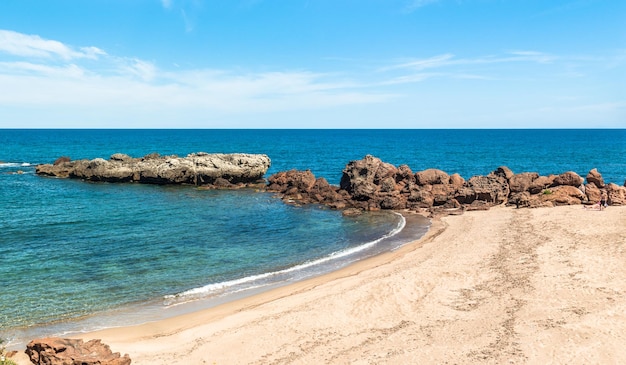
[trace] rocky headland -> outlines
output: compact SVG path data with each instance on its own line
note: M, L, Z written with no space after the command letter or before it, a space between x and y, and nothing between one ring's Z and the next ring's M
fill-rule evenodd
M60 157L52 164L42 164L36 166L36 173L40 175L57 177L82 179L87 181L110 182L131 182L151 184L183 184L222 188L234 188L258 185L264 186L263 178L271 163L270 159L267 155L253 154L210 154L202 152L189 154L185 157L171 156L161 156L156 153L150 154L140 158L133 158L125 154L118 153L114 154L107 160L100 158L92 159L72 160L68 157Z
M500 167L486 176L474 176L467 180L457 174L450 174L437 169L429 169L415 173L405 164L397 167L368 154L362 160L352 161L345 167L339 186L332 186L323 178L317 178L309 171L292 171L280 172L269 177L267 190L279 193L282 199L291 204L319 204L342 210L348 214L356 214L362 210L375 210L386 209L424 211L449 214L466 210L484 210L496 205L506 204L521 207L546 207L558 205L593 204L599 203L604 192L608 205L626 205L626 186L619 186L613 183L605 184L601 174L594 168L586 175L586 180L574 172L565 172L558 175L541 176L534 172L525 172L516 174L507 167Z
M362 159L349 162L344 169L339 186L331 185L325 178L316 178L311 171L290 170L276 173L263 180L271 162L268 156L249 154L211 154L200 152L181 157L152 154L137 159L121 153L113 154L109 159L77 160L61 157L52 164L36 165L36 174L48 176L77 178L89 181L112 182L132 182L154 184L185 184L205 187L230 189L244 187L257 187L275 193L286 202L292 204L318 204L341 210L346 214L357 214L361 211L390 209L395 210L429 211L433 213L453 214L467 210L481 210L502 204L533 208L559 205L596 204L605 198L607 205L626 205L626 181L623 187L613 183L605 184L601 174L594 168L584 178L574 172L570 171L555 175L541 176L535 172L515 173L503 165L486 176L473 176L467 180L458 174L449 174L439 169L428 169L414 173L407 165L395 166L369 154Z

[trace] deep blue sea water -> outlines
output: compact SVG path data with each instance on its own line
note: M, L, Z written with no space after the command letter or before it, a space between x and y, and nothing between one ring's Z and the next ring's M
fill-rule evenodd
M154 152L183 155L194 152L225 153L238 152L267 154L273 162L268 174L291 169L308 169L338 185L344 165L369 153L395 165L407 164L414 172L435 167L467 178L487 174L503 164L516 172L535 171L543 175L574 171L584 177L590 169L597 168L607 181L623 185L626 175L626 129L614 130L0 130L0 287L0 336L17 342L27 336L85 329L157 318L172 308L253 291L332 270L365 256L392 249L424 233L426 222L415 219L408 222L394 213L373 213L354 218L344 217L338 212L317 207L288 207L270 194L251 191L208 191L186 186L121 185L39 177L34 174L34 164L53 162L60 155L75 159L105 157L120 152L137 157Z

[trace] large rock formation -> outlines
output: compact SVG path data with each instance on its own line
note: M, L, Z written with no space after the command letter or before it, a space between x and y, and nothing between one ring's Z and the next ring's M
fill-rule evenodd
M222 187L259 183L270 166L270 158L265 155L241 154L211 154L201 152L188 155L182 158L175 156L160 156L156 154L152 154L139 158L133 158L124 154L113 154L109 160L98 158L91 160L78 160L72 161L66 157L58 158L54 164L45 164L36 166L36 174L48 176L77 178L89 181L118 182L133 182L155 184L177 184L210 185Z
M559 205L588 204L598 202L603 190L608 194L608 204L618 205L626 203L626 188L613 184L605 185L600 174L594 168L587 176L589 183L585 185L582 177L571 171L557 175L541 176L535 172L513 173L509 168L502 166L486 176L475 176L466 181L457 174L450 175L443 171L435 169L428 169L414 174L408 166L402 165L398 168L371 155L367 155L361 160L349 162L343 172L339 187L333 187L323 179L318 179L309 171L291 171L278 173L269 178L268 190L280 193L283 199L290 203L302 204L311 203L323 204L338 209L360 210L400 209L440 211L449 211L455 208L466 210L487 209L493 206L503 204L515 205L519 207L538 207Z
M122 356L118 353L113 353L108 345L102 343L101 340L92 340L85 342L79 339L65 339L54 337L34 340L29 343L25 352L29 357L32 363L38 365L131 365L131 358L126 354Z

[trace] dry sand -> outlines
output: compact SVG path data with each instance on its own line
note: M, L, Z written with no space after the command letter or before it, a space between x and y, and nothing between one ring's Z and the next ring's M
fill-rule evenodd
M355 264L341 271L208 310L154 323L87 334L84 339L101 338L115 351L129 353L134 364L526 364L625 364L626 358L626 207L610 207L604 211L586 211L580 205L553 208L519 209L500 207L443 218L435 222L426 237L397 251Z

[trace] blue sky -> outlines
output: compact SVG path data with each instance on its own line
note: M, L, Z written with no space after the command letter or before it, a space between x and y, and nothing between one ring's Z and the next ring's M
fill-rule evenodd
M626 0L80 0L1 0L0 5L0 128L626 128Z

